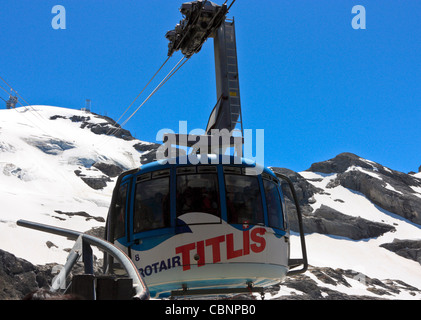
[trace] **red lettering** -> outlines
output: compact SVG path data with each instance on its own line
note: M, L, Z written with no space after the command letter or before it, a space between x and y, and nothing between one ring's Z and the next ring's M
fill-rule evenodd
M243 232L243 247L244 255L249 255L250 253L250 231L248 230Z
M205 246L211 246L213 263L219 263L221 260L221 243L226 242L227 260L228 260L240 257L244 255L248 255L252 252L257 253L263 252L266 247L266 241L264 236L266 232L265 228L253 228L255 229L243 231L243 238L242 240L243 248L239 249L235 249L234 238L234 234L232 233L225 236L224 235L197 242L184 245L176 248L176 254L181 254L181 263L183 266L183 271L191 270L191 251L196 249L197 257L196 256L198 268L206 264L205 253Z
M227 246L227 259L231 259L239 257L243 255L243 251L242 249L236 250L234 250L234 238L233 240L234 235L233 234L229 234L226 236Z
M259 253L263 251L264 250L266 246L266 242L264 237L263 237L266 231L264 228L256 228L252 230L251 235L251 240L255 242L255 243L251 244L251 250L256 253ZM256 245L256 243L260 245Z
M197 254L199 257L198 263L198 267L204 266L205 264L205 254L204 241L201 241L197 242Z
M221 243L225 241L225 236L223 235L218 237L217 237L206 240L206 246L212 246L213 259L213 263L217 263L221 261L220 246Z
M189 244L182 246L176 248L176 254L182 254L182 259L183 271L190 270L190 251L195 249L195 243L190 243L192 244Z

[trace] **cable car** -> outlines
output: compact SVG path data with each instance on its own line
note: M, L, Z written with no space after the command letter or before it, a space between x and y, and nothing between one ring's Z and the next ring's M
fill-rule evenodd
M256 164L246 160L230 157L229 162L225 159L214 165L215 156L198 155L200 162L192 161L187 157L176 164L163 165L155 162L125 173L119 177L114 193L107 224L107 239L125 252L133 261L148 286L151 296L159 298L187 294L216 294L255 291L263 291L264 288L282 282L287 275L291 266L290 253L290 234L286 213L286 207L280 179L270 170L264 167L262 174L255 174Z

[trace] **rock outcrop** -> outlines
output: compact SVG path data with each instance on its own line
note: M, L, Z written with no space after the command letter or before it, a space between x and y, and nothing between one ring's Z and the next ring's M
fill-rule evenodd
M406 294L413 296L421 292L418 288L399 280L387 279L382 280L370 277L366 275L353 270L335 269L327 267L316 267L310 266L307 274L296 275L286 279L283 283L273 287L268 295L272 294L274 300L382 300L393 299L393 295ZM340 287L352 288L350 282L358 281L363 288L364 286L367 293L362 295L344 294ZM288 295L276 296L281 290L292 292ZM317 278L318 282L308 276L308 272Z
M382 247L396 253L397 254L405 258L410 259L416 261L421 265L421 240L406 240L394 239L393 243L388 243L380 245Z
M21 300L25 295L42 288L47 288L52 278L51 270L48 266L42 267L37 267L28 262L0 249L0 300Z
M325 193L322 189L317 188L311 184L299 174L288 169L282 168L272 168L273 171L286 175L293 183L303 217L303 227L306 234L317 233L345 237L354 240L359 240L377 237L387 232L394 231L395 227L385 224L371 221L358 217L353 217L345 215L338 211L323 204L318 210L313 210L310 204L314 202L314 195L317 193ZM295 206L292 200L292 195L288 187L284 185L283 189L286 196L287 202L288 221L289 221L291 230L298 232L299 230Z
M307 171L326 173L337 173L337 177L327 187L334 187L340 185L344 187L364 194L368 199L381 208L393 213L397 214L417 224L421 224L421 199L413 189L421 187L421 180L410 175L387 168L377 163L363 159L351 153L342 153L333 159L326 161L313 164Z
M388 279L380 280L352 270L335 269L327 267L316 267L310 266L308 273L289 277L282 283L269 288L265 293L266 299L283 300L374 300L393 299L394 295L402 293L413 295L421 293L419 289L399 280ZM55 275L51 272L55 265L36 266L7 252L0 250L0 300L21 300L31 293L49 289ZM366 294L353 295L344 293L342 287L350 288L353 281L359 281L361 287L365 287ZM233 298L245 300L254 299L254 295L244 294ZM84 267L79 264L75 267L74 274L80 274ZM94 260L94 269L99 272L101 260ZM287 290L289 294L278 295Z
M111 135L124 140L129 141L135 140L135 138L131 135L130 131L123 129L117 122L110 118L106 116L102 116L91 112L90 114L94 117L98 119L105 120L105 122L97 123L92 122L90 116L82 117L84 116L73 116L69 118L73 122L81 122L81 129L86 128L90 129L94 133L100 135Z
M387 224L375 222L358 217L353 217L340 213L340 212L325 205L323 205L318 209L308 216L304 216L303 222L305 231L311 233L317 233L345 237L354 240L359 240L371 238L375 238L382 235L387 232L395 231L394 227Z

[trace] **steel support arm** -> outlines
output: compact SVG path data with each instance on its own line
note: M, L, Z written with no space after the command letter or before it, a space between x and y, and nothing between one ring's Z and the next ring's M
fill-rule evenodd
M109 242L103 239L76 231L37 223L23 220L20 220L16 222L18 226L24 227L69 238L71 240L77 240L79 239L84 243L95 246L113 256L123 267L126 271L128 275L133 281L134 289L136 293L132 299L145 300L151 298L147 286L138 272L136 267L130 258L122 251ZM68 262L69 265L73 263L73 260L77 260L80 256L77 252L72 250L73 255L71 255L72 261Z

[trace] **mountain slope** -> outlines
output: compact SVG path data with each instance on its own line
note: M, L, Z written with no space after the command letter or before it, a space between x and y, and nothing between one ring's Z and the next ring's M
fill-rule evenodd
M409 175L389 169L377 163L363 159L353 154L345 153L324 162L313 164L308 170L298 173L290 172L297 190L313 190L309 193L301 193L301 203L304 215L304 230L308 234L306 238L310 265L345 270L353 270L357 274L380 279L398 279L421 289L421 267L419 258L421 254L421 226L415 222L421 213L421 195L419 187L421 180L414 175ZM402 254L397 257L398 250ZM394 247L392 251L386 249Z
M29 230L16 227L15 222L20 218L77 230L84 231L103 225L107 214L115 176L124 170L140 166L143 160L153 153L155 145L135 140L126 130L119 130L115 136L107 135L117 128L111 119L77 110L46 106L34 106L30 108L19 108L12 110L0 110L0 192L2 205L0 211L0 247L34 263L42 263L63 261L67 254L63 249L72 247L72 243L57 237L49 237L54 245L50 249L46 245L45 235ZM63 215L70 212L84 212L84 215Z
M297 173L287 169L271 168L287 175L293 180L304 216L304 223L310 268L305 274L290 279L267 293L266 298L279 299L347 299L356 298L421 299L421 228L420 224L421 174L407 175L349 153L343 153L332 159L314 164L306 171ZM64 263L73 242L59 237L18 227L15 221L22 219L83 231L104 226L113 187L118 173L154 159L158 145L135 140L129 132L121 129L109 118L77 110L46 106L0 110L0 249L16 256L2 253L10 262L22 258L33 264ZM47 273L44 267L31 267L25 262L18 262L23 266L19 272L12 268L0 269L0 282L32 278L31 288L37 285L32 280ZM291 237L293 256L299 258L300 246L299 237L295 234ZM292 230L297 230L297 224L292 214L289 218Z

